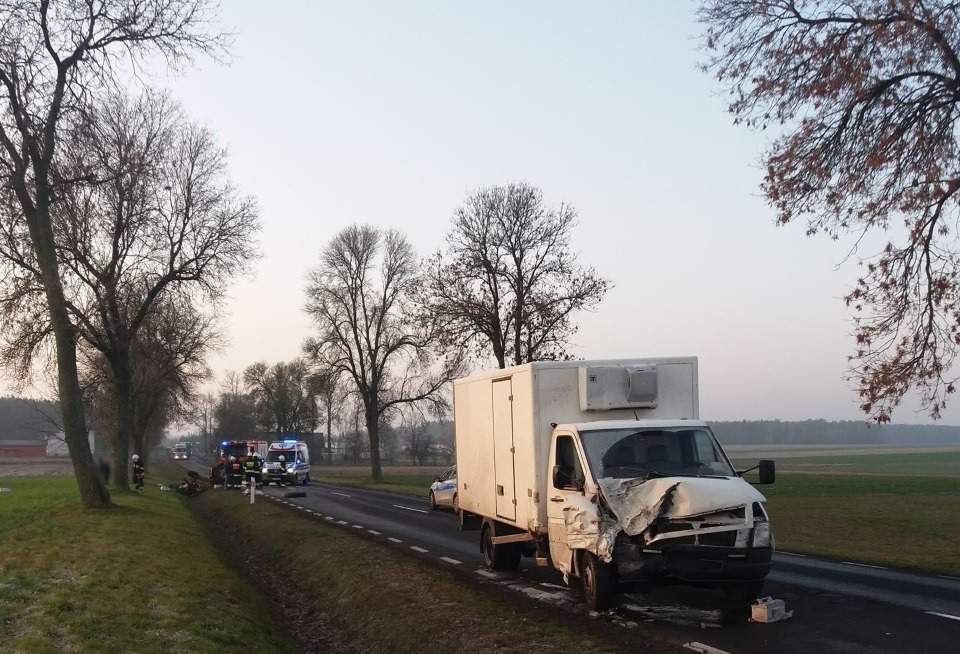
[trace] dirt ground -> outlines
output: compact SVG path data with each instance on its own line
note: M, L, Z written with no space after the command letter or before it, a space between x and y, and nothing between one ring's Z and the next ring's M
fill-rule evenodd
M73 470L70 459L26 458L0 458L0 478L9 477L32 476L61 475L72 474Z

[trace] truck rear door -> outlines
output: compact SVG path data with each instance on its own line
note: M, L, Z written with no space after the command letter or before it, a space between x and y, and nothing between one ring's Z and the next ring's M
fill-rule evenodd
M504 379L492 382L494 459L496 504L497 516L509 520L516 520L515 474L514 463L514 437L512 379Z

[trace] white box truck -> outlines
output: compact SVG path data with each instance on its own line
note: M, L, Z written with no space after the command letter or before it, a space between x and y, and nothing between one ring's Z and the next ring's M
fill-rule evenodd
M454 396L459 516L462 529L478 529L484 562L493 569L515 569L523 555L535 556L539 564L550 564L568 577L580 577L588 606L597 610L611 605L620 586L635 583L682 583L722 587L737 599L751 600L759 594L771 563L773 538L762 495L735 470L706 423L699 421L698 361L695 357L592 361L540 362L471 376L454 382ZM772 460L760 463L760 483L772 483L775 474Z

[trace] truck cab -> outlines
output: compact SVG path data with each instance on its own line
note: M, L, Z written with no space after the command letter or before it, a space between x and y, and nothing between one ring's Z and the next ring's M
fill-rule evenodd
M616 586L637 582L719 586L736 598L751 599L757 596L770 567L774 543L763 495L738 474L707 424L699 421L638 420L634 421L603 421L558 425L552 435L547 503L549 556L557 570L583 578L588 603L602 609ZM762 482L772 483L772 470L765 466Z

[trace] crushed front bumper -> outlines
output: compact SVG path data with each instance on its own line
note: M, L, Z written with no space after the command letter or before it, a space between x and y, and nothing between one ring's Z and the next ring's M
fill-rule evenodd
M695 584L707 584L723 582L763 580L770 571L773 550L769 547L731 547L687 544L669 545L644 550L642 546L631 543L618 543L615 549L614 560L621 581L648 581L659 580Z

